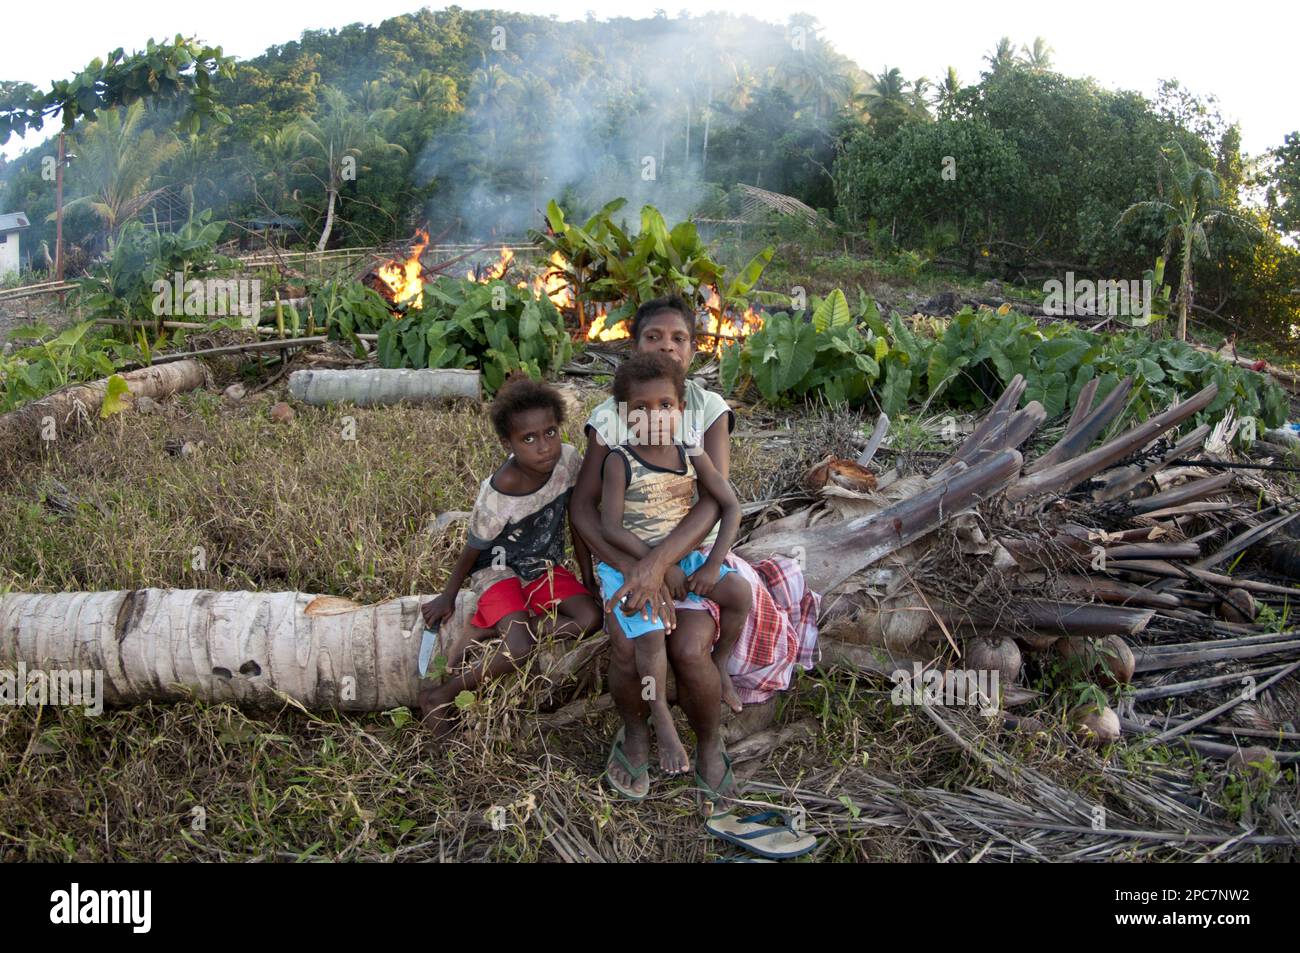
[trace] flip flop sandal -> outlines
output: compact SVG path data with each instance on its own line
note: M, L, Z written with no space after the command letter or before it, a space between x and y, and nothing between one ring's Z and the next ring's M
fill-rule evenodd
M636 802L644 801L649 796L649 786L644 793L638 793L615 782L609 772L609 768L615 761L632 777L635 782L648 775L650 767L649 759L639 766L632 766L623 750L623 744L625 740L625 728L620 726L617 733L608 758L604 778L612 789L626 799Z
M728 813L712 816L704 826L713 836L746 849L765 859L778 860L793 858L809 853L817 846L817 838L809 833L797 834L790 826L783 812L773 810L744 817ZM767 823L778 819L783 822L778 825Z

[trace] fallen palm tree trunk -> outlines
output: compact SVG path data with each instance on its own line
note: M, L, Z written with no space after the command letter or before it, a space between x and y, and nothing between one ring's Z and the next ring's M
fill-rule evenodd
M1300 653L1300 640L1277 641L1254 645L1219 648L1216 642L1206 642L1186 651L1155 654L1138 652L1136 666L1139 672L1170 669L1226 660L1238 660L1278 654L1291 655Z
M419 598L409 597L340 612L332 611L329 598L294 592L270 593L143 589L124 591L0 595L0 666L24 662L29 669L103 671L104 702L113 705L192 698L260 707L281 705L284 695L309 708L371 711L415 703L417 688Z
M843 523L786 532L763 537L759 543L736 549L741 556L747 558L777 553L800 559L809 588L819 591L830 590L855 572L929 533L950 516L1001 490L1020 473L1021 455L1015 450L1003 450L981 463L957 473L921 492L876 513Z
M1203 444L1205 439L1210 433L1210 425L1202 424L1193 430L1170 450L1144 465L1125 468L1118 470L1106 481L1105 486L1094 493L1094 498L1102 502L1117 499L1132 491L1140 484L1151 477L1170 462L1180 458Z
M1018 629L1026 628L1046 634L1077 637L1102 636L1114 633L1133 635L1143 630L1154 615L1154 609L1139 609L1103 604L1083 604L1025 600L973 610L960 610L954 607L935 605L949 625L965 631L983 633L996 632L999 621L1014 619Z
M289 376L289 393L294 398L313 405L348 402L360 407L382 406L403 402L425 403L457 398L479 400L481 395L479 371L455 369L407 369L361 368L344 370L320 369L296 371Z
M1178 671L1178 690L1138 698L1172 697L1184 704L1197 693L1228 688L1230 679L1262 671L1254 657L1294 658L1300 647L1294 635L1269 636L1252 595L1300 597L1300 588L1262 581L1238 570L1243 555L1293 519L1283 502L1262 509L1257 479L1246 477L1246 492L1230 496L1240 476L1204 477L1201 467L1172 468L1207 432L1199 426L1183 439L1167 435L1213 399L1213 386L1091 449L1087 444L1119 416L1126 391L1113 391L1092 408L1097 388L1085 388L1047 464L1024 469L1020 448L1044 420L1038 402L1016 409L1025 387L1018 379L956 451L931 474L873 474L850 485L828 477L846 461L825 460L818 503L757 527L738 553L751 560L779 553L800 561L808 586L825 594L821 665L887 677L999 671L1001 705L1024 704L1040 696L1023 686L1021 650L1050 668L1063 661L1104 690L1140 677L1134 692L1156 689ZM0 663L103 669L108 703L192 698L274 706L288 697L308 707L373 710L415 703L421 622L415 596L370 606L310 595L144 590L135 592L0 596ZM542 678L594 686L606 643L596 639L541 646L528 664ZM546 727L558 729L608 707L607 695L547 715ZM1083 713L1070 709L1070 725L1118 730L1114 711ZM1060 497L1094 477L1102 489ZM457 599L456 620L468 619L469 599ZM1266 728L1273 722L1251 710L1252 725ZM1206 495L1229 497L1226 503L1195 502ZM871 439L884 438L885 420Z
M1086 450L1092 442L1124 409L1124 402L1131 390L1133 379L1126 376L1090 413L1086 409L1095 396L1096 388L1095 379L1081 391L1067 431L1056 444L1026 468L1026 474L1032 474L1074 457Z
M79 418L90 418L99 414L108 389L108 378L88 383L75 385L46 396L0 417L0 445L23 439L53 439L67 427L74 426ZM203 365L194 360L180 360L171 363L159 364L124 373L120 375L132 397L149 397L157 401L177 393L203 387L208 379Z
M1217 394L1217 385L1210 384L1196 395L1137 425L1127 432L1095 449L1025 477L1008 489L1008 498L1014 501L1031 497L1067 491L1112 464L1153 440L1166 431L1177 426L1210 404Z

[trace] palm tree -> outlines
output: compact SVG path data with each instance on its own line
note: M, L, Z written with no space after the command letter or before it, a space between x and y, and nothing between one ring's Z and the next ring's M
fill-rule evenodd
M78 145L80 156L73 168L73 187L82 194L65 204L65 210L81 205L87 206L101 221L110 245L126 222L136 217L163 189L150 187L155 175L182 147L171 132L160 133L141 127L144 110L143 101L137 101L128 108L103 112L98 121L88 126L81 135Z
M436 74L429 69L422 69L419 73L409 79L402 88L400 94L402 101L410 104L420 111L431 109L446 111L453 109L457 102L457 90L455 81L448 76Z
M1032 47L1022 46L1026 64L1033 70L1046 70L1051 69L1053 48L1048 45L1043 37L1039 36L1034 39Z
M385 84L378 80L371 80L362 84L355 99L355 106L367 114L375 113L387 108L390 104L392 97L391 89Z
M782 64L791 90L797 101L812 104L815 119L830 115L851 99L854 84L851 62L834 52L828 45L812 34L810 28L809 39L804 49L788 53Z
M918 118L929 118L928 103L925 96L932 84L928 77L923 76L912 81L910 97L911 101L911 116Z
M218 142L213 135L191 134L184 139L170 167L170 178L178 184L189 205L189 218L193 218L197 201L201 197L206 200L204 204L210 207L217 204L217 194L220 188L217 171L220 167Z
M984 57L994 75L998 74L1004 70L1014 67L1017 63L1017 59L1015 49L1009 37L1003 36L999 40L993 52Z
M335 210L346 167L361 168L355 164L367 153L397 152L405 155L405 150L399 145L388 141L382 131L393 118L392 110L382 109L364 116L354 109L342 92L331 87L323 87L322 93L325 103L321 115L300 119L296 129L299 145L307 150L296 165L315 175L325 189L327 202L325 223L316 247L318 251L325 250L334 222Z
M914 114L915 102L908 90L910 84L904 79L899 69L886 66L879 75L870 75L871 86L857 96L862 108L870 117L872 121L883 129L892 130Z
M294 168L300 157L299 138L299 128L293 124L287 124L271 133L263 134L257 143L254 180L265 184L269 203L268 209L277 213L285 212L290 195Z
M961 88L961 84L954 66L948 66L944 80L937 87L936 105L941 116L948 118L955 113L957 106L957 101Z
M1178 339L1186 341L1187 315L1192 305L1193 287L1193 262L1196 257L1205 258L1209 256L1207 232L1216 222L1223 220L1258 231L1254 224L1228 212L1210 207L1219 200L1220 188L1217 175L1213 170L1197 165L1189 158L1180 143L1171 140L1161 151L1169 170L1167 198L1134 203L1124 210L1117 222L1117 228L1144 212L1154 212L1161 217L1166 228L1166 244L1171 247L1174 241L1181 243L1181 269L1179 290L1177 296L1179 312Z

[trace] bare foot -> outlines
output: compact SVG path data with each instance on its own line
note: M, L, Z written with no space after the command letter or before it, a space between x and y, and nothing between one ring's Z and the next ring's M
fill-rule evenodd
M448 693L443 686L423 688L419 694L418 703L423 725L431 731L433 740L443 739L455 727L456 711L453 694Z
M678 735L667 705L655 707L652 713L661 767L665 774L672 776L688 772L691 767L690 758Z
M735 713L741 713L743 705L734 686L730 675L727 669L727 660L715 656L714 661L720 676L721 697L723 702Z

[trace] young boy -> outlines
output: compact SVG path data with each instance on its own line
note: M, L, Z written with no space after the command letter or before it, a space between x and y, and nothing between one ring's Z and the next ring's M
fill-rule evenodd
M454 566L444 592L420 608L430 629L452 616L456 595L467 575L480 597L469 627L449 649L449 662L458 663L470 639L503 638L505 648L463 673L420 691L419 704L424 722L439 735L450 729L456 695L519 666L540 638L551 635L574 637L596 632L601 626L601 611L592 593L596 587L587 546L571 528L574 552L586 586L562 565L568 499L581 463L577 449L561 441L560 429L564 416L563 400L553 388L525 377L513 377L504 384L491 405L490 416L508 458L494 474L483 482L469 521L466 546Z
M612 448L604 462L600 525L607 544L639 560L680 524L703 493L714 498L722 509L718 537L706 556L700 549L687 554L665 577L676 598L698 601L707 596L720 608L719 638L711 655L720 676L723 699L736 711L741 707L726 666L751 608L752 597L750 584L723 563L737 535L742 512L736 494L704 453L688 454L680 436L685 393L684 371L675 361L660 353L637 353L619 366L612 388L628 441ZM617 606L610 609L627 639L635 640L636 668L648 695L663 771L673 775L690 769L689 757L676 732L663 688L667 669L664 627L637 606ZM596 567L606 600L624 584L621 572L601 561Z

